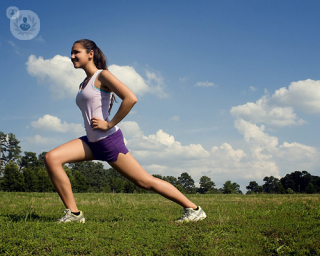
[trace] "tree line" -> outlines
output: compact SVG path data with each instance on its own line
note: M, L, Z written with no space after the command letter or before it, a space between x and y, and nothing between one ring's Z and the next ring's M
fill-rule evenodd
M52 192L56 190L50 180L45 167L45 163L44 159L46 152L43 152L37 156L35 152L25 152L21 155L22 152L19 143L14 134L5 134L0 131L0 190L11 192L15 191L28 192ZM136 193L154 193L142 189L129 181L112 168L106 170L101 162L86 161L85 162L62 165L70 180L74 192ZM251 181L247 187L247 194L268 193L280 194L291 193L320 193L320 177L311 175L306 171L296 171L280 179L271 176L263 178L264 184L260 185L255 181ZM224 183L222 188L216 188L215 184L210 177L202 176L199 182L199 187L196 187L193 179L186 171L178 177L155 174L152 176L166 181L170 183L183 193L188 194L200 193L201 194L244 194L240 189L240 185L229 180Z

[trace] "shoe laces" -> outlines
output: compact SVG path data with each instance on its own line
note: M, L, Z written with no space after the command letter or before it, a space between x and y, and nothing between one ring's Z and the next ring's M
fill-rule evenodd
M69 209L65 209L64 211L65 215L64 216L59 219L61 220L66 220L68 215L70 215L70 210Z
M192 213L192 210L190 209L183 209L182 211L181 209L181 213L185 214L180 218L182 220L189 217Z

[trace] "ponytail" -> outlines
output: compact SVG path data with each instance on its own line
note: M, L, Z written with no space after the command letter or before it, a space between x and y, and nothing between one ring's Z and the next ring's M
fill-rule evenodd
M102 51L101 50L93 41L86 39L80 39L82 40L78 40L73 44L78 43L82 44L83 48L86 49L87 53L89 53L92 49L94 52L94 56L93 60L95 65L98 69L108 70L106 62L106 58Z
M95 66L99 69L108 70L107 65L106 57L105 56L99 47L92 41L88 39L82 39L77 41L73 43L80 43L87 52L88 53L92 50L94 51L94 55L93 59ZM115 98L114 93L112 93L110 105L109 110L109 115L111 110L111 109L115 100Z

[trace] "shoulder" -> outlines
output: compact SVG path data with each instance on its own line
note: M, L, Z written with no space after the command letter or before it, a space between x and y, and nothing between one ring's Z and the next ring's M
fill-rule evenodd
M114 78L114 75L108 70L102 70L100 73L99 77L101 80L105 80L108 81L113 78Z
M102 70L97 77L98 82L97 86L104 90L108 91L112 91L114 90L114 86L118 84L119 82L119 80L108 70Z
M108 70L102 70L98 78L102 84L112 89L111 87L116 86L120 86L118 85L122 84L119 79L115 76Z

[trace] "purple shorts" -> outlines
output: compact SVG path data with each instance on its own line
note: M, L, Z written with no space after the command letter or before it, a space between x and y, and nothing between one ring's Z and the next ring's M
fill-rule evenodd
M123 135L120 129L119 128L116 132L99 141L95 142L89 142L87 136L83 136L79 138L89 146L94 156L94 159L97 160L105 161L109 162L113 162L117 161L117 160L119 153L127 154L129 152L124 143L124 140Z

